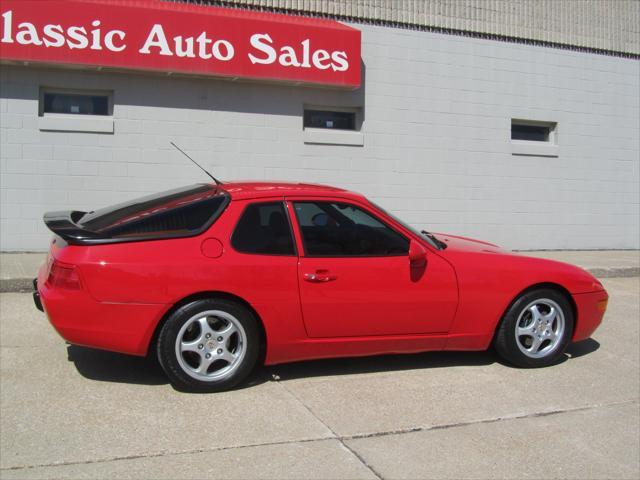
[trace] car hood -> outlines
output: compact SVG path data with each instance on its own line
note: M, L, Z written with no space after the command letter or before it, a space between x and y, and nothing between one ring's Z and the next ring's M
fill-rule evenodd
M447 245L447 251L450 247L454 251L472 252L501 253L510 253L497 245L485 241L454 235L443 233L433 233L440 240L444 241Z
M484 282L488 276L493 276L501 286L505 283L517 284L523 282L524 286L540 283L556 283L562 285L571 293L580 293L603 290L603 286L592 274L577 266L554 260L528 256L522 253L510 251L489 242L443 233L433 233L437 238L445 242L448 247L440 252L442 256L450 261L458 273L464 275L470 273L472 277L482 278Z

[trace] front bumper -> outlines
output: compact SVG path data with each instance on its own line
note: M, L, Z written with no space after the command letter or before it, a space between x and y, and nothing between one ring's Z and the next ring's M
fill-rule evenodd
M606 304L609 297L605 290L602 290L593 292L577 294L572 294L576 307L576 322L572 340L577 341L583 340L589 338L601 323L606 309Z

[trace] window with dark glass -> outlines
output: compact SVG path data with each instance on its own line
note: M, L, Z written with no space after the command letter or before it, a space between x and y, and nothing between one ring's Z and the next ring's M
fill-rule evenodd
M42 99L43 103L42 112L45 114L49 113L58 114L99 115L104 116L110 115L110 103L108 94L93 94L71 93L45 91Z
M78 224L85 230L99 234L104 237L117 239L183 236L198 234L213 223L220 214L228 202L228 196L210 184L199 184L172 190L140 198L127 202L87 213L78 219Z
M540 124L521 122L512 120L511 129L511 140L521 140L541 142L550 142L555 126L555 124Z
M231 242L234 249L242 253L272 255L295 255L294 243L290 226L283 202L274 202L272 203L255 203L247 206L238 222L232 235Z
M409 241L379 220L360 208L346 203L322 202L295 202L294 207L303 239L305 254L309 256L338 257L396 256L408 254Z
M309 109L305 109L304 112L303 124L304 128L317 128L328 129L351 130L356 130L356 112L336 111L330 111Z

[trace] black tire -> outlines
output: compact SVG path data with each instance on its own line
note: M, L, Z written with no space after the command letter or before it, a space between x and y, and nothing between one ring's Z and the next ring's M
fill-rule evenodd
M571 340L575 321L572 307L566 296L555 290L546 288L533 290L525 293L516 299L506 312L496 333L494 340L494 346L500 357L512 365L523 368L535 368L548 366L557 363L563 355ZM557 313L554 319L551 307L559 308L561 316ZM516 330L519 326L523 328L518 332L528 331L520 336L516 335ZM563 323L561 335L558 327L561 319ZM545 319L550 319L551 327L547 324ZM534 315L534 311L544 315ZM553 334L555 339L550 339ZM523 349L529 351L526 354Z
M206 392L217 392L231 389L244 380L253 369L257 361L260 349L260 330L255 316L244 305L224 299L211 298L193 301L179 308L170 315L159 332L157 343L157 354L159 362L174 388L183 391ZM196 368L203 362L213 361L209 368L227 364L230 368L226 375L215 376L216 372L197 372ZM180 353L180 359L178 351L183 345L177 343L178 335L184 340L189 334L194 336L193 344L198 343L198 351ZM216 321L224 327L233 324L237 329L227 341L226 337L221 344L215 344L216 340L223 338L217 336ZM216 353L223 351L232 355L235 347L238 358L232 361L216 360ZM199 341L204 335L200 322L203 317L211 329L212 338ZM219 317L203 314L211 311L221 312ZM205 353L213 360L204 360ZM235 340L235 346L227 347Z

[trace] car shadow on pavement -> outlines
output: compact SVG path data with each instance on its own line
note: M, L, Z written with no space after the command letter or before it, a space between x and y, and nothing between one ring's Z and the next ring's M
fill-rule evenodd
M330 376L421 369L468 366L483 366L492 364L500 361L491 350L482 352L428 352L412 354L397 354L361 357L316 360L279 365L267 368L270 372L271 376L283 380L321 376Z
M600 343L595 340L590 338L574 343L568 346L565 352L565 356L574 359L594 352L600 348Z
M235 389L248 388L271 381L287 380L305 378L423 369L483 366L499 363L508 366L491 349L486 351L467 352L461 351L382 355L376 356L315 360L265 367L258 366L247 379ZM158 362L149 358L139 357L69 345L67 349L68 357L82 376L91 380L146 385L167 385L168 381ZM557 364L586 355L598 350L601 344L592 338L570 345Z
M93 380L109 382L149 385L167 385L168 380L158 363L152 359L99 350L73 345L67 345L68 360L74 363L77 370L83 377Z
M273 366L262 369L270 379L283 380L321 376L328 376L422 369L484 366L496 363L510 367L515 368L498 357L493 350L483 351L470 351L428 352L413 354L383 355L368 357L343 358L300 362ZM598 342L590 338L570 345L563 356L554 365L589 354L597 350L601 346ZM253 382L258 381L259 372L254 372Z

